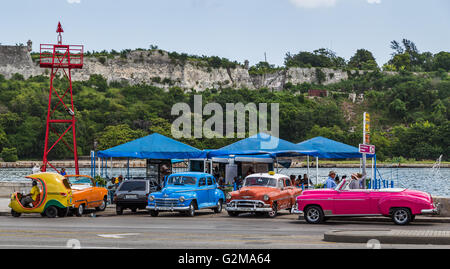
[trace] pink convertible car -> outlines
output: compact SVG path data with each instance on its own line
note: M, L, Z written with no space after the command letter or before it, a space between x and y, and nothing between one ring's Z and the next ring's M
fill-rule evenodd
M405 225L414 220L414 216L422 214L439 214L439 204L434 204L431 195L424 192L412 190L396 188L372 190L368 189L349 189L349 181L343 180L335 189L328 189L306 190L297 198L297 205L292 209L292 213L303 213L306 221L312 224L321 223L330 217L345 216L374 216L379 215L391 217L395 224L401 225Z

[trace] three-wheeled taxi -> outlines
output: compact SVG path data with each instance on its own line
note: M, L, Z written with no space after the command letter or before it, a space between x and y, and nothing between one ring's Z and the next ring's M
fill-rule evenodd
M25 177L31 180L37 182L37 187L39 188L39 192L32 203L23 206L21 202L24 194L17 192L12 194L9 206L11 209L11 216L18 217L23 213L39 213L43 216L53 218L57 216L62 217L66 216L72 204L72 190L67 178L57 173L43 172L45 173L37 173Z

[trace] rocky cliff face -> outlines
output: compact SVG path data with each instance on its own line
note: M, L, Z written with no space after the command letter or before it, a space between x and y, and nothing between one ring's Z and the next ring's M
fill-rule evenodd
M213 88L226 87L256 89L264 87L276 90L282 90L285 84L290 83L294 85L302 83L317 83L316 68L291 68L273 73L254 75L250 75L247 69L239 65L235 68L212 68L199 61L189 61L181 62L170 57L167 52L158 50L148 51L138 51L130 51L124 58L118 55L112 58L102 57L84 57L84 64L83 69L72 70L72 80L88 80L91 74L99 74L106 78L108 82L119 81L125 81L132 85L142 83L153 85L164 88L168 88L172 86L178 86L185 89L193 89L197 91L201 91L207 88ZM0 74L8 78L17 73L22 74L25 78L38 75L48 75L50 71L39 67L38 62L33 62L26 48L22 46L0 46ZM324 78L321 84L335 83L347 79L347 72L340 70L335 70L323 68Z

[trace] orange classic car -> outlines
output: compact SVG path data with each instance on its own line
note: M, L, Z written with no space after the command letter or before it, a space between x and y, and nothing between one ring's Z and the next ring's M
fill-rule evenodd
M102 187L96 187L95 181L92 177L84 175L69 175L65 176L70 182L73 195L72 200L74 204L70 213L75 213L77 217L82 215L87 208L94 208L98 211L105 211L107 204L107 189Z
M230 216L236 216L243 212L252 212L258 214L265 214L272 218L276 216L278 211L284 209L290 209L295 206L296 197L300 195L302 191L302 189L292 186L291 181L288 176L280 174L275 174L275 172L252 174L244 179L243 187L239 190L228 193L226 198L227 202L226 210Z

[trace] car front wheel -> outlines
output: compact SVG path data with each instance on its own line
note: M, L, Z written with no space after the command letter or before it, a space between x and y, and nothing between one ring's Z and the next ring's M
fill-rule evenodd
M119 206L116 206L116 214L118 215L122 215L123 213L123 208Z
M239 212L233 211L227 211L229 216L233 217L237 217L239 214Z
M221 213L223 208L222 204L222 200L219 200L217 204L217 206L218 207L214 208L214 212L217 213Z
M322 223L324 220L324 214L322 210L319 206L308 206L304 213L304 217L307 222L307 223L314 224Z
M21 213L17 212L12 209L11 210L11 215L14 217L20 217L21 215Z
M269 211L267 215L269 216L267 217L274 218L277 216L277 209L278 211L277 205L278 204L274 203L273 202L272 209L270 212Z
M189 208L187 212L186 211L187 215L187 216L192 217L196 216L195 215L195 208L194 201L192 201L189 206Z
M149 214L153 217L157 217L159 213L159 211L153 210L149 210Z
M392 210L392 219L396 225L405 225L409 223L410 222L412 218L409 209L405 208L397 208Z

